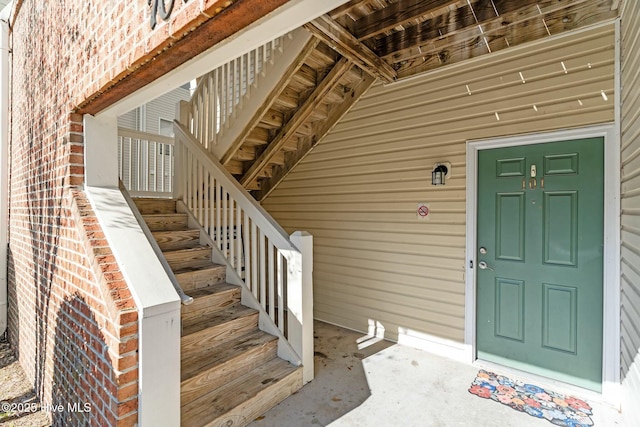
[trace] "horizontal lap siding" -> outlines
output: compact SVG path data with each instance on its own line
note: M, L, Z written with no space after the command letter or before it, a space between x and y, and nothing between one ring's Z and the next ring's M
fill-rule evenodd
M640 3L635 1L626 1L622 16L622 121L621 125L622 139L622 188L622 247L621 284L622 288L621 299L621 345L623 396L623 414L635 422L640 419L640 410L637 404L640 400L640 70Z
M179 87L161 96L146 104L146 124L145 129L140 129L150 133L160 134L159 124L159 120L162 119L173 121L175 117L176 106L181 101L188 101L190 98L190 94L189 90L182 87Z
M413 336L442 339L455 345L463 342L464 331L465 209L465 166L466 140L609 122L614 119L614 27L610 25L597 29L453 67L390 86L376 85L268 198L263 205L287 231L308 230L315 237L314 293L316 318L365 332L372 321L384 326L387 338L397 340L399 331ZM437 161L452 162L452 175L444 187L431 187L431 170ZM428 202L432 211L428 221L418 221L415 208L419 202Z

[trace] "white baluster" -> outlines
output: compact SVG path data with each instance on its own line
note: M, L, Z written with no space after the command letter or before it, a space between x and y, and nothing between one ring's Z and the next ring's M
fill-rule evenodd
M222 193L222 189L219 180L216 180L216 188L215 186L216 191L215 195L216 217L216 235L215 239L218 246L220 250L222 250L221 241L222 236L221 229L222 225L221 214L221 208L222 200L221 202Z
M235 230L235 214L234 216L235 206L234 199L229 195L229 212L227 234L228 238L227 245L229 254L228 259L232 267L235 269L236 265L235 256L235 236L234 238Z
M268 284L268 312L270 317L274 322L276 321L275 308L275 284L274 267L275 263L274 256L274 248L271 242L267 240L267 246L268 262L266 270L267 270Z
M259 255L260 289L260 301L263 309L266 309L267 298L266 285L266 271L265 236L263 230L259 228L259 236L258 251Z
M236 222L235 220L236 228L234 234L235 238L236 250L236 254L237 258L235 268L236 266L236 271L241 277L242 273L242 226L241 209L239 203L236 203Z
M209 213L210 207L209 193L211 188L210 181L211 175L205 168L204 173L204 184L203 188L204 196L204 203L203 201L204 209L204 220L202 224L205 230L210 233L210 229L209 225L210 217Z
M221 249L224 254L228 256L228 206L227 193L225 189L226 188L222 188L222 219L221 230L222 234L221 245Z
M253 294L256 299L260 300L259 292L258 271L258 245L257 228L256 224L252 220L251 225L251 268L253 288Z
M278 317L277 324L280 330L284 334L286 334L285 328L284 315L284 287L283 264L283 256L280 251L277 251L277 277L276 281L277 285L278 307Z
M242 241L243 245L244 263L244 279L248 286L250 290L253 290L253 283L250 282L251 277L250 272L250 245L249 216L243 212L244 219L243 232L243 237Z

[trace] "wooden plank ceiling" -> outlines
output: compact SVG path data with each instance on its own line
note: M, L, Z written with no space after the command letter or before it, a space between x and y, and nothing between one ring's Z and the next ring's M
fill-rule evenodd
M353 0L306 25L307 29L342 55L358 65L372 76L388 82L511 47L613 19L618 16L618 0Z

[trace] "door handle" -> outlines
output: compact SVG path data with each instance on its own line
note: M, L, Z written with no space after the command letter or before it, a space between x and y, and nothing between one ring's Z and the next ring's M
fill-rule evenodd
M485 261L481 261L478 263L478 267L483 270L489 269L488 270L494 271L494 269L489 266Z

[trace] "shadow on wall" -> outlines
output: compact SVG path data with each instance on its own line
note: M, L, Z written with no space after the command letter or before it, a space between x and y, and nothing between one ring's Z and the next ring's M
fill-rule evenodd
M623 388L622 413L628 422L640 423L640 408L637 403L640 396L640 334L627 334L623 336L622 345L623 350L621 376L621 383ZM638 327L640 327L640 319L637 319ZM632 336L636 335L636 339Z
M15 355L19 360L19 345L20 325L19 318L20 308L17 302L17 293L15 271L15 263L13 254L9 246L7 253L7 311L7 328L5 335L13 350Z
M23 357L25 367L33 370L34 386L39 397L43 398L45 392L50 392L46 365L52 361L47 359L53 333L52 293L61 288L53 281L60 276L61 232L67 220L63 203L64 188L69 186L70 169L65 166L70 149L64 136L67 131L68 111L65 107L69 84L67 74L52 66L51 46L69 37L69 28L65 26L48 26L45 19L55 7L55 2L40 2L38 11L25 15L22 23L27 28L43 29L41 36L14 34L15 42L25 54L18 53L13 60L12 87L16 94L12 99L11 144L11 221L15 231L11 232L10 244L13 248L18 274L11 286L17 287L16 293L26 301L19 320L23 328L23 336L33 336L35 342L21 342L13 348L34 358L33 366ZM55 60L60 64L68 64L71 52L59 51ZM17 335L12 341L21 339Z
M109 411L111 404L109 396L116 393L112 390L106 390L102 384L107 383L113 368L107 356L107 345L89 306L83 298L77 295L71 295L63 301L57 314L58 321L56 331L53 356L54 372L53 370L52 426L74 426L95 425L105 418L97 415L103 409L98 406L103 405ZM91 355L98 354L102 356L97 360L92 360Z

